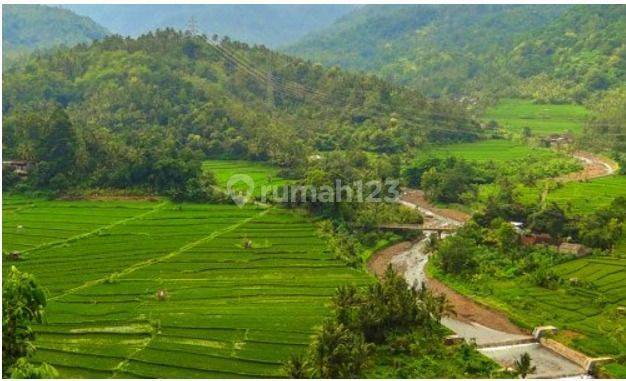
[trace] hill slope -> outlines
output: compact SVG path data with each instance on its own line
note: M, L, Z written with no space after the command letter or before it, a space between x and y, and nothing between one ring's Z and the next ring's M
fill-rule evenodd
M178 29L186 29L192 16L195 20L198 31L209 35L216 34L251 43L264 44L271 47L293 43L308 33L328 26L338 18L356 8L350 5L191 5L89 5L69 4L63 6L80 14L88 16L115 32L124 35L136 36L158 28L172 27Z
M581 100L593 92L618 84L624 79L626 62L626 20L626 6L583 5L579 6L530 5L457 5L451 6L421 5L400 6L366 6L346 16L327 29L307 37L286 51L328 64L338 64L344 67L371 71L404 84L416 86L430 95L502 92L512 95L526 95L547 100Z
M90 41L103 38L108 33L106 29L87 17L77 15L70 10L41 5L3 5L3 52L5 56L28 51L38 48L47 48L60 45L72 46L78 43Z
M320 150L361 149L382 153L398 152L426 141L466 140L476 136L476 126L456 105L431 101L415 91L395 86L371 76L357 75L334 69L328 69L273 52L263 47L253 47L226 39L217 43L171 30L165 30L131 39L114 36L92 44L33 57L24 64L5 73L3 104L5 156L37 162L48 159L58 161L62 153L64 160L41 177L48 180L58 168L67 168L66 176L96 186L128 187L155 178L153 173L173 164L159 161L177 158L185 162L206 157L226 157L270 160L286 168L292 168L307 160L307 153ZM176 182L176 176L166 175L164 179ZM71 151L65 148L69 138Z

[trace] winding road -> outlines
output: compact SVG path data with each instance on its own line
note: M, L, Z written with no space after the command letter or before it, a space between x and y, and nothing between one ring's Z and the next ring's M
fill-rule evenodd
M529 353L537 370L530 376L540 378L586 377L586 370L577 364L544 347L532 336L522 330L510 321L505 314L487 307L454 291L438 280L427 277L425 267L429 258L427 247L428 237L416 242L403 242L380 251L374 255L368 264L368 270L380 277L389 264L402 274L412 288L420 287L423 282L434 292L446 295L456 312L456 316L444 318L441 323L468 341L475 341L481 352L506 367L511 367L524 351ZM456 227L461 226L472 217L458 210L439 208L428 202L420 190L406 190L397 201L405 206L418 209L425 217L424 226L429 228L438 227ZM581 161L584 168L580 171L557 178L556 181L582 181L613 174L618 169L616 164L591 153L579 151L572 154Z

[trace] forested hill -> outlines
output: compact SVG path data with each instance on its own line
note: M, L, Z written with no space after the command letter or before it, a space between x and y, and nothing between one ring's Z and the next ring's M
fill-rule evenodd
M57 164L41 167L42 187L50 182L58 171L64 171L63 180L79 179L89 185L126 187L150 179L163 160L197 160L208 157L225 157L270 160L286 168L295 168L315 151L361 149L383 153L399 152L427 141L469 140L476 136L476 124L465 117L464 112L453 104L431 101L415 91L392 85L373 76L352 74L335 68L330 69L273 52L263 47L253 47L226 39L215 44L200 36L192 36L171 30L152 33L133 39L114 36L86 45L33 56L24 64L5 73L3 104L4 157L36 162L54 160Z
M327 64L338 64L343 67L371 71L404 84L414 86L431 95L472 93L485 96L496 90L510 95L530 96L545 101L576 101L587 98L590 94L623 83L626 69L626 6L620 5L404 5L400 6L366 6L346 16L327 29L310 36L286 51Z
M250 43L265 44L268 48L293 43L308 33L328 26L340 17L353 10L357 6L344 4L307 4L288 5L282 4L168 4L134 4L66 4L65 7L79 14L90 17L115 33L135 37L152 30L170 27L177 29L187 29L192 18L198 31L208 35L217 34Z
M77 15L70 10L41 5L3 5L3 57L10 57L39 48L47 48L62 45L72 46L78 43L90 41L103 38L108 32L106 29L87 17Z

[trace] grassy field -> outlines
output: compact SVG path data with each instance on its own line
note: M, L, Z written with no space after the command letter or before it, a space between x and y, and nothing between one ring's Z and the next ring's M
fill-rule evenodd
M540 158L552 158L561 156L558 153L544 148L531 147L522 143L516 142L509 140L484 140L472 143L466 143L432 146L419 153L419 157L445 157L452 156L480 162L492 161L500 163L518 159L528 156Z
M291 354L305 349L315 328L328 313L329 298L337 286L348 283L362 285L371 282L371 277L346 266L331 256L308 218L286 210L221 205L172 204L164 201L50 201L5 196L3 206L3 251L20 250L24 255L22 261L2 263L4 272L10 264L33 274L48 291L47 324L36 326L38 349L33 359L53 364L63 377L155 377L176 378L199 377L275 377L281 374L281 363ZM252 240L252 248L243 248L243 239ZM160 290L166 297L162 300L156 296Z
M226 188L228 182L231 177L235 175L247 175L253 180L254 186L253 195L260 196L263 186L281 186L289 181L280 177L278 168L266 163L237 160L208 160L203 163L203 169L210 170L216 175L216 179L219 186ZM240 182L234 185L234 189L241 190L245 187L244 183Z
M585 120L589 113L585 107L578 105L558 105L534 104L531 100L513 99L504 99L494 106L487 109L483 118L485 120L494 120L507 130L518 133L522 131L524 127L528 127L532 130L533 134L541 135L545 135L553 133L562 133L570 131L577 133L581 132Z

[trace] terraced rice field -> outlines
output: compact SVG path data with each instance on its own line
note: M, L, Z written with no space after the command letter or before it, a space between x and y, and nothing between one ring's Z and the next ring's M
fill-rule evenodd
M556 202L562 205L567 205L571 206L572 210L579 213L587 213L592 212L600 208L609 206L615 197L626 197L626 176L609 176L584 182L572 182L564 184L563 186L548 193L548 200Z
M230 178L235 175L247 175L253 180L254 184L253 195L257 196L261 195L263 186L281 186L289 181L280 177L278 168L266 163L237 160L208 160L203 163L203 169L212 171L216 175L216 179L219 186L225 188ZM242 182L233 185L235 190L240 190L246 185Z
M591 287L563 287L557 290L550 290L536 286L526 279L500 280L486 281L483 286L485 291L477 295L480 300L506 311L515 321L528 328L544 325L553 325L563 330L560 340L592 356L615 355L626 353L626 337L623 331L626 321L626 316L617 313L617 306L626 306L626 258L602 257L590 257L570 261L555 267L554 271L568 282L573 278L590 283ZM462 283L454 285L463 289Z
M554 133L564 133L570 131L574 133L581 133L585 121L589 114L589 110L582 106L569 104L561 105L535 104L531 100L515 99L504 99L494 106L487 109L483 118L486 121L493 120L497 121L499 125L508 130L513 132L520 133L524 127L529 127L534 135L546 135Z
M156 377L175 378L198 377L276 377L281 375L281 364L292 353L305 350L316 327L328 313L329 298L337 286L349 283L363 286L372 280L364 273L350 269L331 256L308 218L290 211L250 206L243 208L227 205L172 204L168 202L116 201L50 201L8 197L3 200L3 250L20 250L24 255L22 261L3 263L5 272L9 264L33 274L48 291L47 324L38 326L34 361L45 361L56 367L62 377ZM243 239L252 240L252 248L244 249ZM156 297L160 290L164 297Z
M452 156L462 158L473 161L484 162L490 161L499 162L504 162L518 159L530 156L537 158L551 158L563 156L555 152L545 148L531 147L525 144L508 140L498 139L500 140L485 140L472 143L466 143L442 145L434 146L419 153L421 157L447 157Z

